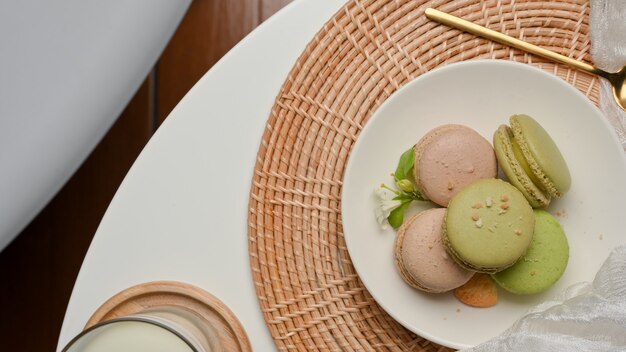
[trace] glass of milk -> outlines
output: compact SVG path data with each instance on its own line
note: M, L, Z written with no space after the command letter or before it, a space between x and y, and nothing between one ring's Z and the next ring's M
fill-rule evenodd
M202 321L196 314L181 307L169 306L146 309L140 313L116 318L104 321L86 329L68 343L62 352L107 352L111 351L122 352L139 351L162 352L219 352L223 350L216 332L209 325Z

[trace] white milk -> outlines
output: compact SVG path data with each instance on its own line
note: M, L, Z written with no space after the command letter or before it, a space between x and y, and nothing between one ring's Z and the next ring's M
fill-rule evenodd
M69 349L68 352L140 352L144 351L148 352L194 352L182 339L173 333L163 328L149 323L138 321L119 321L104 325L86 334Z

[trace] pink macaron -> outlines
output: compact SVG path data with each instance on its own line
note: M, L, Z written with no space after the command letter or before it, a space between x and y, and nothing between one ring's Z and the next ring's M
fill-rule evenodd
M497 174L497 160L492 144L474 130L466 126L454 124L445 124L430 131L415 145L415 160L414 175L418 191L432 202L445 207L453 196L464 187L480 179L489 178L495 178Z
M396 237L394 254L396 266L402 278L411 286L420 290L433 293L438 293L452 290L464 284L473 276L474 272L461 267L448 255L442 242L442 227L446 210L442 208L437 208L423 211L406 220L399 229Z

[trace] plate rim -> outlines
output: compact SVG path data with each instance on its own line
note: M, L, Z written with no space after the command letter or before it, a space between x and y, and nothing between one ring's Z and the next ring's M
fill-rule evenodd
M601 117L601 122L610 133L612 139L611 143L619 147L620 143L615 130L598 107L591 102L583 93L563 79L542 69L529 64L507 60L495 59L477 59L447 64L427 72L407 83L394 92L374 111L362 129L351 149L342 178L343 185L341 189L341 214L344 237L348 254L351 254L351 246L344 216L347 204L345 198L350 188L345 181L351 173L353 169L355 151L357 151L372 127L371 122L391 105L406 90L417 82L439 75L445 74L449 71L460 69L469 69L480 66L496 66L507 67L507 69L531 71L542 75L546 78L555 82L564 89L574 93L579 99ZM353 267L366 289L379 306L396 321L409 330L428 340L447 347L458 349L470 348L475 346L465 344L455 343L444 338L441 338L414 326L398 316L395 312L391 311L370 288L372 287L364 279L354 261L352 261ZM626 153L621 153L622 162L626 165Z

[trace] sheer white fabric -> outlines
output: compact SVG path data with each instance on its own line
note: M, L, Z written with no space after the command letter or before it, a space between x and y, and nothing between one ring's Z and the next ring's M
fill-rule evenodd
M626 351L626 244L614 249L597 274L593 283L581 283L571 286L558 296L535 307L501 335L476 347L464 351L469 352L532 351L555 351L609 352Z
M591 45L591 52L594 65L609 72L616 72L626 64L626 0L591 0L590 23ZM608 120L615 128L623 148L626 150L626 114L614 101L610 84L604 78L601 82L600 97L600 107Z

